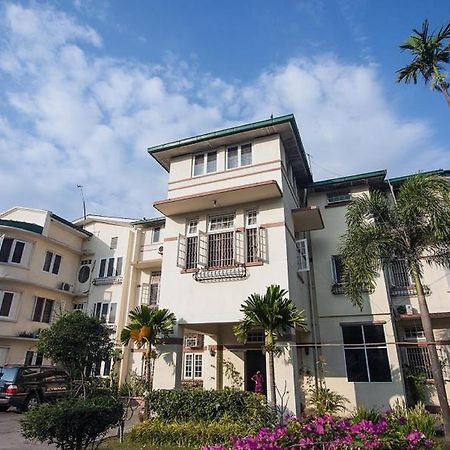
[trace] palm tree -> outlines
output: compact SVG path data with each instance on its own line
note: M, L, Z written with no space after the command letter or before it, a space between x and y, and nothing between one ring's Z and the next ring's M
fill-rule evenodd
M400 45L401 50L409 50L414 58L411 63L397 71L397 82L403 81L406 83L413 81L416 85L418 76L421 75L427 85L430 81L432 89L442 92L450 107L450 95L448 91L449 85L446 79L446 75L443 68L443 63L449 63L450 57L450 43L445 41L450 40L450 22L436 33L429 34L429 24L427 19L422 24L421 32L413 28L413 32L404 43Z
M280 285L272 285L267 288L266 293L262 296L259 294L251 294L241 306L241 311L244 315L244 319L239 322L234 328L234 332L239 341L245 342L248 334L252 329L259 328L263 328L265 335L265 349L269 356L269 366L272 403L276 406L276 390L274 366L274 355L276 348L276 342L279 337L287 333L297 326L304 330L307 330L306 322L303 311L299 311L292 301L285 297L288 291L281 289Z
M173 328L176 323L176 318L174 314L167 309L150 308L148 305L142 305L129 312L129 323L121 332L120 338L123 345L127 345L131 341L135 343L138 348L144 348L145 350L143 357L144 361L144 375L149 391L153 390L153 378L152 367L157 357L157 353L155 347L157 343L161 342L161 339L167 337L173 332ZM149 414L148 396L146 396L144 414L145 418L148 418Z
M432 372L443 417L446 439L450 439L450 413L441 366L438 355L423 284L423 270L425 263L446 268L450 267L450 183L443 176L418 174L407 179L400 188L397 198L392 201L382 192L376 191L357 197L349 207L346 216L347 232L342 238L340 251L342 255L344 287L346 294L354 304L362 308L363 302L363 291L375 289L375 280L379 270L387 268L396 260L401 259L405 261L417 294L421 320L429 352Z

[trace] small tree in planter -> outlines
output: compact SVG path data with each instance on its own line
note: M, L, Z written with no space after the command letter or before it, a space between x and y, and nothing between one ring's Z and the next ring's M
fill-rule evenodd
M143 356L144 360L144 374L148 390L153 391L153 381L154 363L158 355L155 348L156 344L161 342L163 338L167 337L173 333L173 328L176 323L176 318L174 314L167 309L151 308L145 304L137 307L129 313L129 324L121 331L121 340L123 345L128 345L130 341L135 343L138 348L143 348L145 351ZM149 411L148 396L145 396L144 417L146 420L149 416Z

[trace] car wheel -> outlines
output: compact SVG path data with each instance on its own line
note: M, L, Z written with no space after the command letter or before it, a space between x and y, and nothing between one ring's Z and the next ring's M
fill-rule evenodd
M9 406L7 405L0 405L0 412L6 412L9 408Z
M37 407L41 402L39 396L36 394L30 394L25 401L25 402L22 409L24 411L28 411L33 409Z

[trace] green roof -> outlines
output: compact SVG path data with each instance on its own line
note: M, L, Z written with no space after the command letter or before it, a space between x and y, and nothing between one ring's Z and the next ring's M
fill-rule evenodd
M285 123L290 123L298 146L299 152L309 180L312 180L312 177L307 159L295 118L294 114L290 114L281 116L237 126L224 129L199 135L163 144L147 148L148 153L153 156L157 153L180 147L199 143L217 138L221 138L249 131Z
M38 234L42 234L43 230L43 227L39 225L32 223L20 221L3 219L0 219L0 225L11 227L28 231Z
M50 213L50 217L69 227L73 228L73 229L86 235L87 236L91 237L92 235L93 234L85 230L81 227L76 225L69 221L51 212Z
M450 170L440 169L424 172L418 172L417 174L424 175L440 175L446 177L450 177ZM400 183L404 181L409 178L415 174L411 174L403 176L386 179L385 183L391 182L389 183L394 184Z
M150 219L144 218L130 223L134 226L137 225L143 225L150 226L160 224L164 224L166 219L164 218L166 217L159 217L155 218L148 218Z
M376 178L380 178L380 176L383 180L387 172L384 168L384 170L375 171L358 174L330 179L315 182L310 185L311 188L330 186L336 184L342 184L362 181L368 179Z
M178 147L201 142L215 138L224 137L235 134L256 129L291 121L296 121L293 114L282 116L265 120L228 128L191 137L151 147L146 150L151 154Z

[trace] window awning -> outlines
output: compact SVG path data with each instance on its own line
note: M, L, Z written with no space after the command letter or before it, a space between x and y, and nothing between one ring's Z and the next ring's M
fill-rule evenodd
M254 202L275 198L280 198L282 194L277 182L273 180L255 183L217 190L154 202L154 207L163 214L167 216L189 213L216 208L221 208L245 203Z
M317 206L307 206L309 207L298 208L292 210L292 214L294 223L294 230L297 232L303 232L307 231L320 230L324 228L324 226L320 210Z

